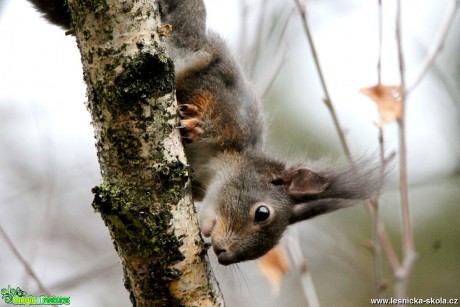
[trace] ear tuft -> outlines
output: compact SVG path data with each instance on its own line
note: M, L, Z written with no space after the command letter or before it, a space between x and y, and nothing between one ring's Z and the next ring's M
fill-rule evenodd
M347 163L330 163L326 160L316 162L314 169L318 172L309 171L309 169L297 167L292 173L289 189L289 193L294 196L293 210L290 219L291 224L297 222L353 205L359 200L370 198L378 194L382 186L385 175L382 171L378 163L374 163L374 158L366 158L356 159L353 164Z
M304 168L296 168L298 169L291 170L286 173L283 178L285 183L289 184L289 194L294 197L300 197L313 196L318 194L324 191L329 185L328 180L324 177L316 173L311 170Z

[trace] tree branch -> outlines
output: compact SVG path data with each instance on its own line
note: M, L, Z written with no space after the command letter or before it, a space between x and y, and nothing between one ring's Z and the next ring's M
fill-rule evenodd
M395 294L397 298L406 298L407 283L415 257L413 236L410 213L410 209L408 191L407 166L407 155L405 125L406 92L405 75L405 66L402 46L401 15L401 1L399 0L397 2L396 27L396 35L398 54L400 78L401 95L402 111L398 121L400 148L400 197L402 217L403 238L402 242L403 256L402 264L397 271L395 275L396 279L395 288Z
M34 271L28 263L22 256L15 246L13 242L6 233L1 225L0 226L0 234L4 239L6 243L9 247L10 249L19 261L20 261L28 275L37 283L39 291L43 293L48 296L51 296L50 292L47 289L43 284Z
M295 265L299 269L301 285L309 306L310 307L320 307L320 305L311 274L309 270L307 261L303 255L300 246L299 240L298 229L294 228L289 237L288 235L289 242L287 246L289 253L291 256Z
M324 93L325 96L324 101L332 117L335 128L337 132L343 149L346 157L351 163L351 153L343 130L340 123L330 96L329 92L319 60L319 59L313 39L308 22L307 17L307 13L305 7L300 2L300 0L295 0L296 5L299 13L301 17L302 22L309 44L311 51Z
M155 1L69 0L75 34L81 54L88 95L88 108L91 113L103 183L94 189L95 196L93 206L100 214L108 227L123 266L125 284L134 306L203 305L213 306L224 304L217 284L206 261L206 250L202 241L190 194L189 170L180 140L174 91L174 68L157 31L159 24L159 10Z
M435 37L434 41L429 50L425 58L424 58L417 74L413 81L407 85L405 93L409 95L420 82L434 63L437 57L443 49L445 41L450 29L451 28L457 12L460 5L460 0L452 0L451 5L447 11L442 23Z

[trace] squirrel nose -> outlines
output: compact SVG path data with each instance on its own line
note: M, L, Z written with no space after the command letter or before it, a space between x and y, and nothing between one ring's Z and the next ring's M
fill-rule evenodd
M212 238L212 244L214 252L216 255L219 263L223 265L228 265L236 262L234 258L234 257L231 244L224 238L219 238L217 235Z
M214 251L217 257L218 261L221 265L229 265L234 263L237 262L233 255L231 251L219 246L214 246Z
M215 254L218 256L222 253L226 252L226 249L219 247L215 247L214 250Z

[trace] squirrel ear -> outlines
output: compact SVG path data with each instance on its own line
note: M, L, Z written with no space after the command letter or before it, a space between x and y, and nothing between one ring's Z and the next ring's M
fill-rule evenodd
M309 169L304 168L288 169L282 176L282 182L288 186L288 190L290 195L296 198L310 197L318 194L324 191L329 185L329 183L327 179Z
M296 223L302 221L333 211L346 207L350 204L336 196L342 196L340 195L334 195L341 191L336 191L337 187L329 180L322 176L306 168L298 168L293 170L289 170L286 174L285 179L285 184L288 184L288 189L289 193L294 199L294 203L292 209L292 214L289 220L290 224ZM347 195L342 192L343 196Z
M357 163L349 164L335 163L331 164L327 163L319 163L314 167L319 171L317 173L302 167L290 168L283 171L278 182L285 185L287 192L291 197L292 203L292 213L290 217L290 224L353 205L359 200L363 200L377 195L381 188L383 183L382 171L379 167L375 166L372 160L357 160Z
M312 218L316 216L342 208L347 205L338 199L329 199L327 194L334 191L329 191L331 187L331 182L325 177L309 169L300 167L286 170L282 178L283 183L288 187L288 194L294 198L294 204L292 214L290 218L290 224Z

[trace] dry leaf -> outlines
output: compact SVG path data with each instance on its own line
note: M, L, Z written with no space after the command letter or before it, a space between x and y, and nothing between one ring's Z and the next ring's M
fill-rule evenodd
M402 95L400 86L390 86L379 84L371 87L363 88L360 91L360 93L364 94L377 103L380 116L380 122L376 125L381 126L392 121L400 118L402 114Z
M278 245L272 249L265 255L258 260L258 265L260 270L264 276L269 282L272 286L272 293L275 297L279 294L283 279L284 275L290 271L290 265L288 257L284 247Z

